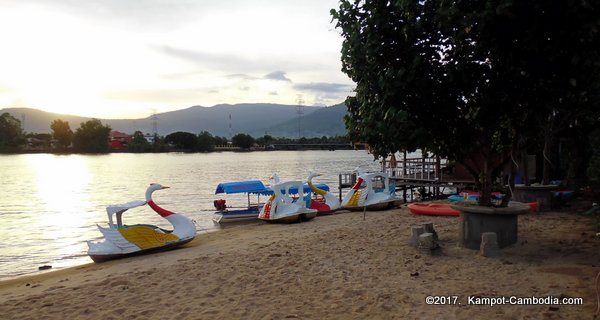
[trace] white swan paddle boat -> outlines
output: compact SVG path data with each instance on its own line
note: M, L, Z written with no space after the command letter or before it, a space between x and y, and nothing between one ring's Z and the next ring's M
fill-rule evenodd
M108 216L108 228L97 226L104 238L100 242L92 241L87 241L88 247L88 254L94 262L98 262L145 253L170 249L188 243L196 237L196 228L192 220L180 214L169 211L158 206L152 199L152 192L168 188L159 184L152 184L147 188L145 196L146 201L134 201L117 205L111 205L106 208ZM153 225L144 224L126 225L122 224L122 214L130 209L146 205L147 204L162 217L169 221L174 226L172 231L163 229ZM116 225L113 220L113 215L116 215Z
M369 173L363 171L359 168L357 168L358 175L356 184L343 197L341 205L344 209L353 210L361 210L366 208L366 210L384 210L393 207L400 199L395 193L395 186L390 181L388 174L383 172Z
M302 181L289 181L285 182L279 182L272 185L273 194L261 209L258 218L270 222L290 222L307 221L315 217L318 211L314 209L309 209L310 201L310 193L305 194L304 186ZM297 194L297 197L292 196Z
M333 195L329 190L325 190L316 185L311 182L313 178L322 175L314 172L309 172L307 183L313 193L321 197L321 199L313 199L310 204L310 209L316 209L319 214L323 214L330 213L340 208L341 204L337 196Z

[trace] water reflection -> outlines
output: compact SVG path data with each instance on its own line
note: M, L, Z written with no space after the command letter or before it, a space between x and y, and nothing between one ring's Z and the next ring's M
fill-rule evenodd
M199 230L213 230L212 219L214 191L219 182L258 179L266 181L276 171L283 180L305 179L310 170L325 174L314 181L329 184L333 192L337 192L338 173L352 171L358 164L377 170L379 165L365 151L282 151L270 152L190 154L121 154L99 155L52 155L40 154L0 156L0 173L4 186L3 195L0 199L0 232L3 236L0 247L0 278L34 272L40 264L50 264L55 267L72 265L91 261L85 254L87 248L85 241L101 237L95 224L106 225L107 217L105 209L107 205L143 199L148 183L156 182L172 187L154 194L154 200L160 205L172 211L183 213L196 221ZM123 221L128 224L147 223L170 229L170 224L147 207L127 211ZM228 200L232 204L246 204L247 198L242 197Z

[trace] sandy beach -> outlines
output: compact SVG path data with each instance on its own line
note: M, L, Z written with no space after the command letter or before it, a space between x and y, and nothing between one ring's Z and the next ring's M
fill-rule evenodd
M286 225L258 223L229 227L217 232L201 235L182 249L97 264L91 264L0 282L0 319L357 319L592 319L596 310L595 276L600 270L600 241L596 239L593 218L566 211L524 215L519 218L519 243L501 250L500 257L487 258L459 246L459 218L415 216L404 207L383 212L367 212L365 220L362 212L348 212L320 217L305 223ZM530 297L583 298L583 305L469 305L469 297ZM441 253L434 256L424 255L408 244L412 225L432 221L440 239ZM457 296L455 305L427 305L426 296Z

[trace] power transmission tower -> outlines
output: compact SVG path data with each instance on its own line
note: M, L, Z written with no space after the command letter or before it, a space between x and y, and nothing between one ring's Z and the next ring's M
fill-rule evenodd
M299 140L302 136L302 133L301 120L303 113L304 101L302 97L299 93L297 101L298 106L297 107L298 123L298 138Z
M232 141L232 117L230 112L229 117L229 141Z
M156 109L153 109L153 114L151 117L152 123L152 127L153 133L155 137L158 136L158 117L156 113Z

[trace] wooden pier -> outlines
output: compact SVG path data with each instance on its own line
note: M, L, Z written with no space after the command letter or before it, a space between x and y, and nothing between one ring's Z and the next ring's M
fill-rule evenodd
M473 188L475 184L474 180L464 173L456 173L449 165L448 161L439 157L430 157L408 158L405 152L403 157L399 162L393 157L389 160L383 160L381 171L388 173L392 183L395 183L396 192L401 192L403 200L406 202L414 200L418 198L431 198L436 199L441 197L449 191L457 193L466 188ZM352 187L356 181L356 173L343 173L339 175L339 190L340 200L342 197L343 189Z

